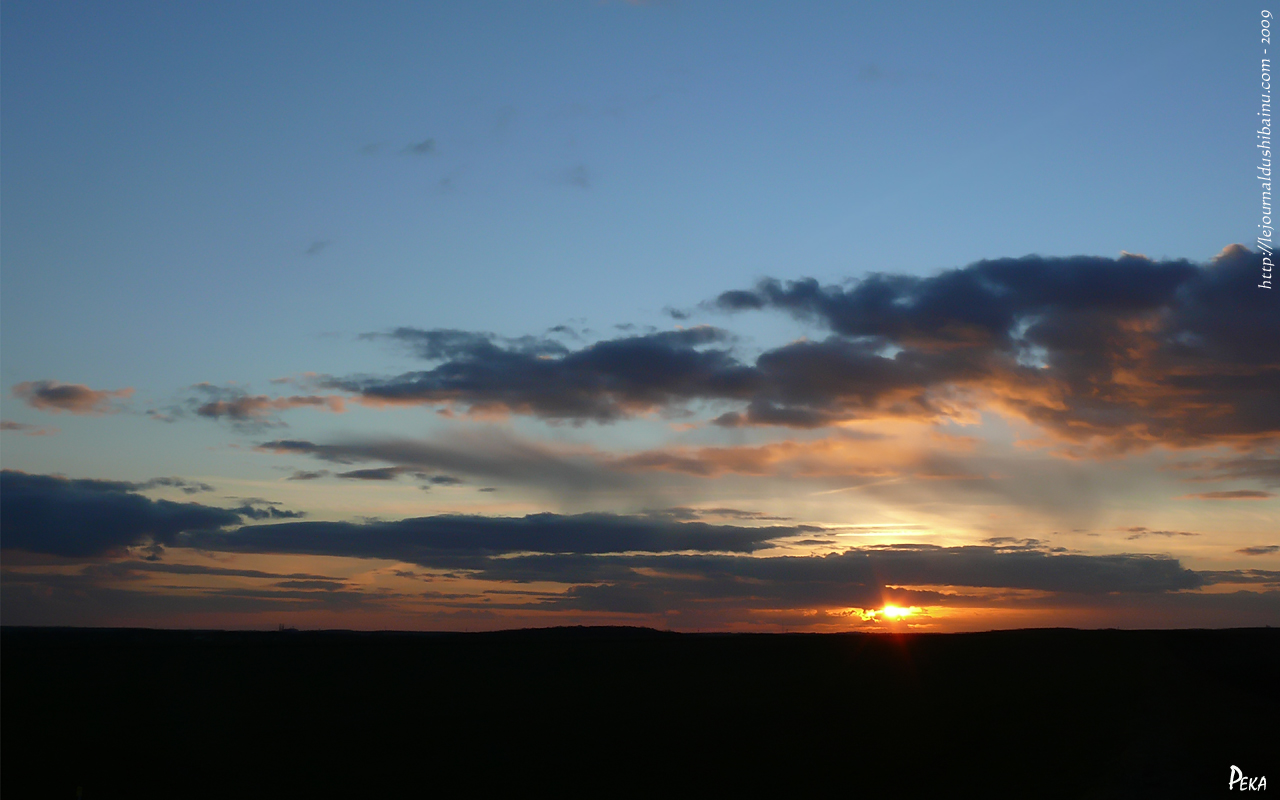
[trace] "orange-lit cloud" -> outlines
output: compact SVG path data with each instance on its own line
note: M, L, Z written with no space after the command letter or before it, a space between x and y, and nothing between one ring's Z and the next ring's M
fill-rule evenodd
M194 385L196 396L187 401L187 408L200 417L218 420L226 420L239 427L250 429L283 425L276 418L277 412L299 408L313 408L334 413L343 413L346 409L346 399L336 395L297 395L281 397L251 394L236 386L222 387L207 383ZM163 417L167 421L175 414L181 415L184 411L180 408Z
M81 384L66 384L50 380L17 383L12 390L13 394L31 407L54 413L65 412L80 415L100 415L118 413L121 409L112 403L113 399L128 399L135 391L131 388L112 390L95 390Z
M344 398L337 396L307 396L271 397L264 395L255 395L236 398L232 400L221 400L211 401L198 407L196 411L198 415L211 418L252 419L261 419L276 411L298 408L310 407L337 413L345 411Z
M1232 491L1216 491L1184 495L1179 499L1228 500L1262 500L1274 497L1274 493L1260 490L1234 490Z
M987 394L986 404L1031 421L1059 440L1117 452L1156 445L1187 447L1223 443L1247 448L1278 436L1272 400L1280 383L1280 359L1272 349L1257 346L1280 321L1277 307L1251 285L1262 257L1233 245L1204 267L1181 261L1158 262L1127 254L1118 259L1031 257L980 262L930 278L875 274L848 287L823 287L813 281L764 281L754 290L723 293L714 305L728 311L775 309L820 322L846 340L882 342L899 348L891 361L919 365L917 404L921 411L938 408L927 400L940 387L950 386ZM869 404L828 390L833 413L864 414ZM842 371L870 386L885 385L874 370ZM938 352L948 355L948 367L929 363ZM793 392L793 397L811 407L814 401Z

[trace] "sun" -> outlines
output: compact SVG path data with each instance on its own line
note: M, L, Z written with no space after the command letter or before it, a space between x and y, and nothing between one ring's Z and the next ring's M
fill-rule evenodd
M920 611L918 607L900 607L887 604L884 608L877 612L877 616L892 620L906 618Z
M866 621L900 621L921 613L923 609L915 606L905 607L893 605L887 605L880 609L853 609L852 612Z

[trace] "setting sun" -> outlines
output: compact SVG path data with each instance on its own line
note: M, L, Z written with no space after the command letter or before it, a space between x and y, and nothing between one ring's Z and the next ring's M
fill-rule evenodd
M883 609L877 612L877 616L889 619L899 619L908 617L918 613L921 609L917 607L901 607L890 605L886 605Z
M923 609L915 606L903 607L892 605L887 605L881 609L872 609L858 612L859 616L866 621L883 620L900 620L920 613Z

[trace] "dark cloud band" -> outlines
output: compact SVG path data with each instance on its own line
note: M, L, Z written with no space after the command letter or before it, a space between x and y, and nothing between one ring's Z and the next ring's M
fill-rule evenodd
M710 305L722 311L775 310L817 323L831 332L826 339L797 342L763 352L751 363L737 355L731 334L712 326L625 336L571 349L552 339L507 339L465 331L401 329L380 336L403 344L434 367L390 377L320 378L320 386L357 394L363 403L444 405L565 420L607 422L706 400L734 407L714 419L721 426L766 425L811 429L858 418L901 417L936 420L981 407L996 407L1039 424L1063 440L1122 450L1153 445L1257 444L1280 436L1273 401L1280 393L1280 350L1261 346L1280 325L1280 308L1250 286L1261 257L1235 245L1207 265L1146 259L1140 256L1006 259L980 262L931 277L874 274L845 286L823 286L812 280L761 282L755 289L725 292Z

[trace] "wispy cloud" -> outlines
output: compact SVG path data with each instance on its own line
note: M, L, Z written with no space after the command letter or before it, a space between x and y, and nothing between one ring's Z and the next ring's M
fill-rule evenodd
M281 411L300 408L313 408L334 413L341 413L346 410L344 397L339 396L299 395L276 397L249 394L246 390L238 387L220 387L205 382L192 387L196 394L186 404L197 416L217 420L226 420L239 427L251 430L284 425L276 414Z
M1179 499L1228 500L1263 500L1276 496L1271 492L1256 490L1233 490L1231 491L1217 491L1182 495Z
M1280 553L1280 545L1268 545L1264 546L1253 546L1240 549L1235 552L1251 556L1272 555L1270 554Z
M1135 540L1147 537L1163 537L1167 538L1180 537L1192 537L1201 535L1197 533L1182 531L1152 530L1139 526L1121 529L1130 535L1124 537L1128 540Z
M404 153L417 156L424 156L433 154L436 150L436 141L432 138L428 138L408 145L404 148Z
M38 426L6 420L0 421L0 431L21 433L28 436L44 436L53 435L58 432L58 428Z

